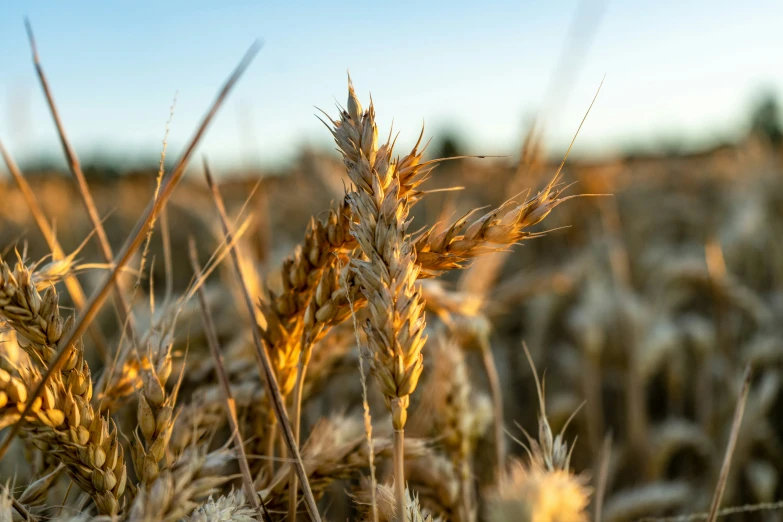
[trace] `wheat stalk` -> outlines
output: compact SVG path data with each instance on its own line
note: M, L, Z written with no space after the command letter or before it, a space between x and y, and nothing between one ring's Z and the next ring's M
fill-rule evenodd
M93 198L81 168L79 160L70 143L61 120L47 79L40 61L31 25L28 19L25 19L25 25L32 54L33 61L42 89L44 93L62 145L70 170L74 177L86 211L99 241L100 250L106 263L112 265L114 255ZM120 313L120 321L122 325L127 321L131 326L130 330L131 336L135 335L134 323L132 314L119 285L114 280L113 284L115 296L114 302Z
M340 258L355 248L356 242L349 231L353 213L346 199L335 209L330 209L326 222L311 220L304 242L283 264L283 292L271 301L285 303L284 307L274 309L262 302L261 307L267 322L274 325L276 335L268 340L284 394L290 391L289 385L294 384L293 410L292 414L295 439L299 441L302 396L307 369L314 344L324 332L309 314L314 314L311 303L315 298L321 305L327 297ZM425 181L434 167L434 162L422 163L424 149L418 150L423 136L423 131L412 151L398 162L401 194L407 197L412 206L421 196L418 186ZM362 150L352 140L355 136L378 135L373 117L354 124L343 119L333 122L334 129L328 125L344 157L344 162L357 162ZM292 497L292 507L296 503Z
M423 367L422 349L425 344L423 302L414 285L418 274L412 242L407 234L408 202L400 194L400 179L396 164L390 159L391 143L378 147L373 105L364 113L351 85L346 109L342 114L341 125L335 126L335 139L342 150L353 148L359 151L358 162L347 156L345 161L350 179L357 188L347 196L352 210L359 220L352 224L351 230L367 260L353 258L350 265L368 302L369 318L364 328L367 335L371 371L391 413L394 432L394 474L398 513L405 512L404 431L411 394L415 389ZM362 129L364 134L358 135L355 129Z
M210 312L204 294L203 290L200 286L197 292L210 348L216 369L227 412L227 416L229 421L243 479L243 484L250 503L256 512L260 512L262 504L258 501L258 496L254 488L248 462L239 428L235 402L230 387L229 379L226 373L222 358L221 351ZM201 275L201 269L198 263L195 242L190 241L190 251L191 263L196 274ZM263 512L267 522L270 518L265 506Z

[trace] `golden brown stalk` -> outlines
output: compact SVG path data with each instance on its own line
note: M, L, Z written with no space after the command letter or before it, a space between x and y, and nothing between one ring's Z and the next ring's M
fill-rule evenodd
M89 218L98 238L101 252L105 262L111 266L114 256L105 230L81 168L80 162L67 137L57 109L46 77L40 62L35 41L29 20L25 18L25 26L28 36L33 58L34 65L58 132L62 146L72 174L76 180L80 194ZM130 337L134 340L135 332L132 314L119 285L113 282L115 297L114 301L120 313L120 321L124 326L127 322L130 326Z
M302 482L302 487L307 510L313 522L320 522L320 516L311 490L306 478L306 474L285 408L281 392L268 354L262 344L260 328L254 320L254 307L243 275L235 245L230 250L233 265L238 278L252 326L253 337L256 350L256 357L260 372L263 376L277 420L281 427L285 444L294 461L299 478ZM213 196L213 200L216 205L227 244L232 244L232 233L229 226L224 204L219 191L212 178L205 161L205 175Z
M751 384L752 369L749 363L745 369L740 397L736 406L731 428L731 431L720 473L719 478L711 503L709 514L707 518L707 522L714 522L717 518L723 494L725 490L731 465L732 458L739 434Z
M358 161L345 157L348 174L357 189L347 197L358 223L352 223L351 230L367 260L353 258L350 265L368 302L370 318L364 328L367 335L371 371L391 412L394 431L394 466L397 513L405 512L404 434L410 395L414 391L423 368L422 349L425 343L423 301L414 284L419 272L411 239L407 233L408 217L408 202L400 196L400 178L396 163L390 160L391 144L378 147L373 105L364 113L351 85L348 105L334 131L336 141L342 150L360 150ZM365 130L361 136L354 131L359 128ZM370 126L359 124L366 121L373 122Z
M208 113L203 119L185 151L171 173L166 179L159 198L150 203L123 246L106 279L89 301L71 329L62 337L57 345L57 353L40 382L31 395L30 401L23 412L22 420L14 425L0 447L0 460L4 456L13 440L21 429L24 418L31 410L33 402L43 393L49 380L57 373L65 362L72 358L73 345L82 335L95 317L110 291L120 272L143 242L149 225L165 205L184 173L190 157L217 111L260 47L258 43L254 43L224 84Z
M235 402L230 387L230 382L223 363L220 346L212 319L201 285L197 292L204 322L209 346L213 357L217 375L225 401L226 411L232 431L232 437L237 454L246 494L251 506L259 513L261 506L255 490L246 455L237 417ZM201 268L198 263L195 243L191 238L190 247L191 262L194 272L201 277ZM269 521L269 515L264 507L265 520Z
M20 190L30 211L50 250L54 261L58 261L67 258L45 216L45 214L29 184L14 161L0 141L0 153ZM76 276L70 273L64 277L65 284L77 311L83 309L86 299L84 292ZM105 360L107 356L107 346L106 341L98 325L94 325L89 330L89 334L95 345L100 357Z

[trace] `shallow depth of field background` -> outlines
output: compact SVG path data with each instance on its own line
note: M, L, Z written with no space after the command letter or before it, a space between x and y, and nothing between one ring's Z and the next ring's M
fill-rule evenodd
M104 6L78 7L67 17L62 8L0 6L0 137L23 169L67 251L75 250L92 230L64 161L29 56L21 16L30 15L42 60L113 246L118 249L152 196L161 141L175 96L167 163L174 161L217 87L248 43L261 36L266 46L217 121L200 151L209 157L234 216L259 181L247 207L257 216L244 240L257 261L258 273L273 285L281 262L302 238L307 223L344 195L347 177L314 106L336 116L335 102L345 104L347 68L363 102L372 94L384 138L393 120L403 150L414 142L424 120L429 158L463 155L503 156L450 161L438 167L425 189L461 186L461 191L433 192L416 207L413 229L540 188L551 178L603 77L604 85L563 170L570 194L613 194L609 197L576 199L559 206L540 228L553 231L446 278L448 288L480 301L479 314L491 324L493 353L501 373L508 433L523 438L517 424L534 434L538 409L532 373L521 346L526 342L540 371L546 370L546 409L555 433L584 401L568 430L575 471L595 470L606 436L611 433L612 453L604 512L608 521L705 511L713 494L745 365L753 362L754 378L724 504L741 506L783 499L783 117L778 108L783 96L781 11L776 3L641 3L635 7L587 2L557 2L545 7L489 2L468 10L447 5L370 7L365 5L287 8L176 6L137 5L148 17ZM204 254L217 247L219 231L200 165L196 160L169 205L175 292L191 281L186 242L194 234ZM16 248L36 260L49 253L11 177L0 167L0 248L6 256ZM353 408L359 399L359 383L350 354L326 392L330 403ZM153 292L165 292L160 234L151 246ZM538 129L543 137L530 168L517 168L526 138ZM739 515L736 520L781 520L781 510ZM88 294L103 275L96 268L80 275ZM78 256L85 262L99 260L97 245L90 241ZM229 321L219 324L225 337L237 326ZM509 451L522 456L524 449L509 439ZM485 388L482 372L475 373L476 387ZM209 356L204 345L188 357ZM107 332L114 318L104 313Z

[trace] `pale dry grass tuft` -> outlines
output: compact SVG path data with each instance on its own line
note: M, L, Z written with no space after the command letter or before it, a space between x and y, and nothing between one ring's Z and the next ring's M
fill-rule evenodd
M240 491L235 491L214 500L211 498L200 506L188 517L183 520L188 522L252 522L256 520L257 512L247 504L244 494Z

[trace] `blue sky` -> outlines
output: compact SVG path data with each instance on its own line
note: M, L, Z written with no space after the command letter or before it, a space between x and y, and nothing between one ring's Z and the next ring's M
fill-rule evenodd
M179 152L226 76L255 37L266 44L211 129L201 149L216 163L236 167L274 164L292 158L301 145L330 146L330 135L314 116L316 106L334 114L334 101L344 102L348 69L362 100L373 94L382 132L394 121L403 145L413 142L423 121L430 135L451 126L468 138L472 154L514 154L527 121L537 108L544 106L550 145L560 148L569 141L603 76L607 78L574 152L584 154L606 154L631 144L654 144L668 137L694 143L730 136L744 126L748 105L761 88L771 88L783 98L783 70L781 66L783 1L584 1L586 13L602 10L603 16L587 15L581 31L588 31L592 19L600 19L589 47L580 42L573 51L563 86L549 84L579 5L579 1L454 3L450 2L277 2L245 1L23 2L7 0L0 3L0 138L22 164L59 153L57 138L32 66L23 25L24 15L31 18L43 64L71 138L82 158L118 154L127 158L155 160L174 94L178 93L169 142L172 156Z

